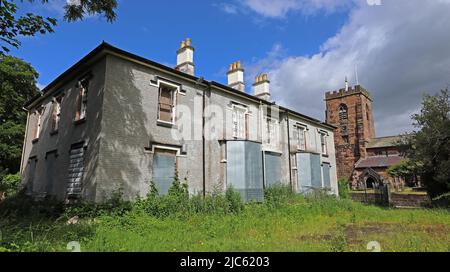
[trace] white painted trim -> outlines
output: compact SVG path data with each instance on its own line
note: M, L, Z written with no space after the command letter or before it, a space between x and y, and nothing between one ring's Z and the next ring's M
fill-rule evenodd
M166 81L165 80L158 77L157 80L157 85L154 84L150 82L151 85L158 87L158 120L156 121L170 125L176 125L175 118L176 120L177 98L177 94L179 93L181 94L180 90L181 86L182 85L177 85L173 83ZM164 121L159 119L159 110L160 112L159 105L160 101L159 101L161 93L161 85L164 85L169 87L170 88L174 88L173 97L173 107L172 120L174 121L170 122Z

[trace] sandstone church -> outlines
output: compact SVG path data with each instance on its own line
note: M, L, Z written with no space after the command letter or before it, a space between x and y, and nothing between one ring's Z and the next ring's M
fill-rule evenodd
M331 92L327 92L325 96L326 106L326 122L337 127L335 131L335 142L338 178L344 178L349 180L353 188L373 188L377 182L383 181L388 182L395 187L400 187L410 180L401 179L397 180L390 176L387 171L390 167L405 160L398 147L398 143L401 136L381 137L376 138L372 105L373 101L370 92L360 85L350 87L346 80L345 88Z

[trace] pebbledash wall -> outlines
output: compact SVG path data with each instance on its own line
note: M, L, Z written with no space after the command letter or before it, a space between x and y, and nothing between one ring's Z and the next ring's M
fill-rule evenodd
M29 113L22 162L23 185L29 194L39 198L52 196L62 201L69 201L79 199L100 202L120 188L128 199L147 194L150 181L156 182L163 192L172 180L176 169L181 181L187 181L191 195L204 192L223 191L230 185L239 190L246 200L261 200L263 188L279 182L290 186L299 193L326 187L338 195L333 126L285 108L276 106L268 97L269 82L266 75L256 80L265 85L263 96L250 95L242 90L243 84L229 81L228 86L194 77L193 48L184 41L178 55L183 54L186 48L190 50L187 58L179 57L184 63L178 63L177 69L170 68L103 43L46 87L41 94L25 106ZM170 86L176 89L174 112L176 117L173 125L158 120L159 103L161 86ZM89 77L86 120L74 121L79 101L79 80ZM233 127L236 120L233 114L234 107L245 107L245 137L234 137ZM58 132L52 131L55 98L63 94ZM305 129L305 146L299 150L294 130L300 126ZM269 114L275 122L276 132L269 135L266 118ZM43 109L39 137L35 137L38 109ZM230 73L242 70L240 64L230 67ZM326 152L322 152L321 134L326 142ZM169 152L167 156L160 150Z

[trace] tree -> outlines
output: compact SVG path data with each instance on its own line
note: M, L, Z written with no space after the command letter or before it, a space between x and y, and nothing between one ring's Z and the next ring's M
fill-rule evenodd
M25 0L0 0L0 55L10 51L8 46L19 47L21 43L18 39L18 36L33 36L38 33L44 34L54 32L53 28L58 24L55 18L45 17L31 13L27 13L24 15L17 15L18 11L16 2ZM116 18L115 10L117 7L117 0L69 0L65 6L65 11L64 20L71 22L81 20L87 15L91 15L100 14L104 16L108 22L113 22ZM48 3L48 0L26 0L32 3L38 1L42 4Z
M434 198L446 193L450 192L450 105L449 92L447 88L435 96L427 95L423 99L421 112L412 116L414 126L419 129L413 133L409 137L405 137L405 146L411 146L406 151L406 155L418 166L422 181L427 188L428 193Z
M23 109L23 105L34 96L38 94L38 89L36 85L38 74L32 66L20 59L9 56L0 56L0 182L5 174L14 174L19 171L27 114Z

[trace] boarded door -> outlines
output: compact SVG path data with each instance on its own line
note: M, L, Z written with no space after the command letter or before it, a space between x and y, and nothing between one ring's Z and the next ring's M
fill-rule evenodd
M159 149L155 149L154 159L153 164L153 181L159 194L163 195L167 194L174 180L176 167L176 151L172 151Z
M239 192L245 201L264 201L264 196L262 168L262 157L261 144L247 141L231 141L227 143L227 185L232 187Z
M278 154L267 152L265 152L265 183L267 187L282 183L281 182L281 156Z
M82 189L82 182L83 174L85 169L84 166L84 162L85 150L83 144L74 145L71 149L70 154L70 161L68 173L68 180L66 194L68 200L76 200L81 197Z

